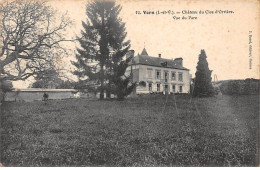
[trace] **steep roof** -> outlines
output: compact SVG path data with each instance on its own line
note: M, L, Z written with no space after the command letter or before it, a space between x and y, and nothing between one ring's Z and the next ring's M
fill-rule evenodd
M146 55L138 55L133 58L133 59L130 63L130 65L134 65L139 64L152 66L168 68L179 69L186 70L190 70L186 68L175 62L174 60L157 57L154 57ZM164 63L168 62L167 63L167 64Z
M144 48L141 54L142 55L148 56L148 54L145 48Z

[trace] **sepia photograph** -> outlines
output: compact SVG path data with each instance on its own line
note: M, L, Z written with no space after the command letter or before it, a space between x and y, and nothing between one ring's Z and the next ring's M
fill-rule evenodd
M0 167L259 167L259 134L260 46L260 0L254 0L87 0L0 0Z

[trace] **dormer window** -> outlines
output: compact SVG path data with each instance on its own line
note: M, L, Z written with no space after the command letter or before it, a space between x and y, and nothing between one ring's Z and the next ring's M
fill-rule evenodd
M160 64L164 67L167 67L167 61Z

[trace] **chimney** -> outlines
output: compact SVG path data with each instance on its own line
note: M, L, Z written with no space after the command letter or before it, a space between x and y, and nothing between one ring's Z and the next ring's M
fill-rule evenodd
M135 51L133 50L129 50L126 54L126 59L130 57L132 57L133 59Z
M161 54L158 54L158 57L161 58Z
M175 58L174 61L177 65L183 66L183 60L180 56L180 58Z

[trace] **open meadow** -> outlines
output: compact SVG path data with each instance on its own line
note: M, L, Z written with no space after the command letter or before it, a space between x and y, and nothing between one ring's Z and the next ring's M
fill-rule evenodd
M108 100L103 101L82 99L54 100L48 100L46 106L43 101L27 102L9 102L1 105L1 163L5 166L254 166L258 166L257 152L259 109L259 95L239 95L229 96L225 95L209 98L197 98L192 100L191 105L189 95L176 95L176 106L174 96L169 95L165 106L167 96L159 95L144 95L137 98L129 98L124 101Z

